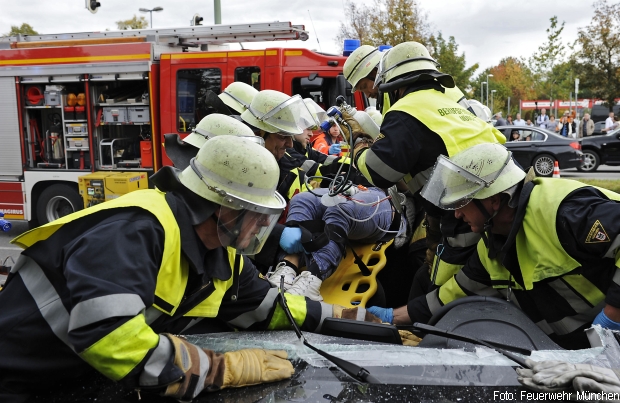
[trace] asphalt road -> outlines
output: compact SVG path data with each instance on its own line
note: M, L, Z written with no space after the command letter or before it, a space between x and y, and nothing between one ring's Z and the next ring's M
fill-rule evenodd
M585 173L579 172L576 168L563 170L560 170L560 174L563 178L586 179L620 179L620 166L599 166L596 172L590 173Z
M13 228L8 232L0 232L0 265L9 257L12 257L15 261L20 253L21 249L9 243L11 239L24 232L28 229L27 223L23 222L12 222ZM581 178L604 179L620 179L620 166L616 167L601 166L595 173L582 173L574 169L560 170L561 177L566 178ZM7 264L12 265L9 258Z

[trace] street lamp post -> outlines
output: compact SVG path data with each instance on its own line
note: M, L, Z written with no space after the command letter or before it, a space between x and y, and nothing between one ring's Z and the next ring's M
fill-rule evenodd
M484 103L484 85L487 84L486 82L482 81L481 84L481 101L479 102Z
M161 7L154 7L153 9L141 8L138 10L141 12L148 13L146 12L150 13L150 26L152 29L152 13L155 12L163 11L163 8Z
M486 90L486 105L488 108L489 104L488 106L489 101L488 97L489 85L489 77L493 77L493 74L487 74L487 78L486 83L487 87Z
M494 111L494 93L497 91L495 90L491 90L491 110L493 114L496 113L492 111Z

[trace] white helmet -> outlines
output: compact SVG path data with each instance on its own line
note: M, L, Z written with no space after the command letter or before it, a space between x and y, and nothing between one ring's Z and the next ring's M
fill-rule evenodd
M193 132L183 139L184 142L192 145L197 148L201 148L206 141L220 135L233 135L247 138L264 146L264 141L260 136L255 136L252 130L245 124L236 119L226 115L214 113L203 118L196 127Z
M478 101L474 99L471 99L466 102L468 102L470 107L474 110L476 116L488 123L490 123L492 119L492 117L490 109L485 105Z
M511 152L499 144L486 143L473 146L455 155L449 159L442 155L439 156L430 177L421 192L422 197L439 207L446 210L453 210L463 207L474 199L483 199L510 190L525 178L526 173L514 163Z
M280 172L277 162L268 150L254 142L242 137L234 136L218 136L206 142L191 161L190 166L178 174L179 181L187 188L196 194L221 206L219 211L217 224L218 236L222 245L236 247L239 254L254 254L259 252L286 205L285 201L276 191Z
M247 83L241 82L233 82L226 87L223 92L218 95L218 96L226 105L240 114L246 110L253 98L259 91Z
M369 45L362 45L353 51L348 57L343 67L343 74L346 80L350 83L353 88L353 93L356 86L360 80L368 76L378 65L381 58L381 54L377 48Z
M302 134L304 129L308 128L314 122L314 118L307 107L301 96L297 95L291 97L281 92L272 90L263 90L256 95L252 101L248 109L241 114L241 118L249 124L268 133L279 133L285 135L293 135Z
M425 74L436 79L442 86L450 88L455 86L453 78L449 75L438 71L439 63L432 58L427 48L420 43L414 41L401 43L383 53L379 64L378 73L376 77L375 85L382 91L388 92L402 85L415 82L418 78L414 73L420 71L425 71Z

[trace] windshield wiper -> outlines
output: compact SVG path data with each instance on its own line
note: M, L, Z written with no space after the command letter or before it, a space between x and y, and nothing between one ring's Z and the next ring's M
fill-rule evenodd
M286 302L284 295L284 276L281 276L279 295L279 301L294 329L298 337L304 345L314 351L334 364L344 372L356 380L362 383L377 384L383 384L377 379L371 375L369 371L362 367L346 360L333 356L311 345L305 338L293 317Z
M498 347L499 343L483 341L475 338L458 334L429 325L416 322L412 327L416 330L421 331L425 333L443 337L450 339L462 341L485 346L496 351L525 368L529 368L524 359L515 355L503 348ZM504 345L504 347L515 350L519 349L520 350L525 351L526 355L531 355L531 350L523 349L517 347Z

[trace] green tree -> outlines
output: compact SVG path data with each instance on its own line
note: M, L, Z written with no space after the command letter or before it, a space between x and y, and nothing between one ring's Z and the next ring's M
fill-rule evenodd
M363 4L356 4L351 1L347 1L345 5L345 19L346 23L341 21L339 31L336 38L336 43L342 48L345 39L359 39L362 45L373 45L370 36L369 26L370 26L372 12L369 7Z
M459 54L458 49L458 45L454 37L450 36L447 42L440 31L437 36L433 36L429 39L431 55L438 61L441 66L440 70L445 73L450 74L454 79L457 87L464 91L471 87L471 80L472 76L479 67L478 63L466 68L465 52Z
M482 82L486 82L486 78L487 74L493 74L493 76L489 81L489 97L490 99L492 89L496 91L493 97L494 111L491 112L504 111L506 116L509 114L515 114L519 108L519 101L531 99L535 98L536 94L534 86L533 74L525 60L512 57L509 57L501 60L499 64L480 73L472 82L472 92L474 98L480 98ZM484 88L484 103L486 103L486 86ZM508 111L508 97L510 97L510 108ZM489 107L492 105L489 100Z
M367 44L375 46L384 45L394 45L408 41L415 41L427 44L432 34L426 14L415 0L377 0L372 7L348 1L345 6L345 22L342 22L336 40L341 47L344 38L360 39L362 44Z
M608 4L606 0L601 0L594 3L594 16L590 24L578 30L577 51L573 54L576 67L582 86L587 88L595 97L603 99L611 112L616 99L620 93L620 76L619 72L620 60L620 4Z
M144 16L140 16L139 19L135 14L132 19L116 21L117 29L121 30L136 29L141 29L148 28L149 25L148 22Z
M566 79L567 68L565 54L566 47L562 41L561 36L565 23L563 21L559 26L557 16L550 17L550 27L546 29L547 34L547 41L540 46L537 51L529 60L538 97L545 98L547 97L551 98L568 97L568 93L564 94L559 88L555 88L559 82ZM564 64L560 69L556 66ZM572 72L568 72L569 76L573 76Z
M370 33L374 46L385 44L396 45L403 42L414 41L426 44L431 36L431 31L427 16L416 0L377 0L377 6L378 12L371 17Z
M23 35L36 35L40 34L36 31L34 29L30 24L26 23L22 23L20 27L12 25L11 29L7 35L8 36L15 36L20 34Z

